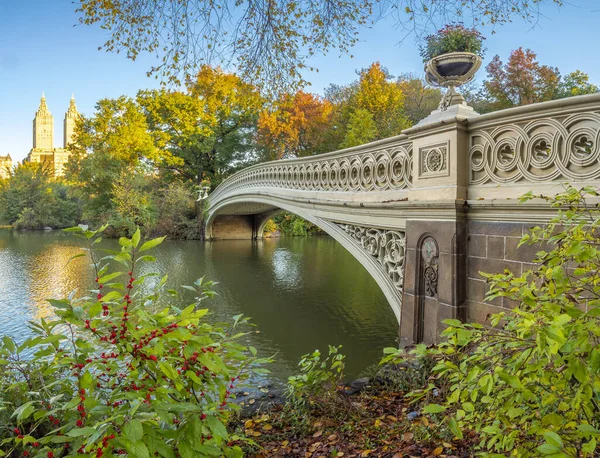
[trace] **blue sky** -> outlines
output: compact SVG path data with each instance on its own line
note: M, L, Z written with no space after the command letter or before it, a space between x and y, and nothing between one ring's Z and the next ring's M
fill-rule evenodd
M0 0L0 155L10 153L14 160L23 160L32 145L32 120L43 90L55 119L54 146L62 146L62 121L72 93L74 93L79 110L88 115L93 113L95 101L105 97L116 97L123 94L134 96L138 89L159 87L158 81L147 77L145 73L155 61L153 56L143 56L134 63L121 55L105 53L96 49L106 40L106 32L98 28L77 25L76 0ZM579 68L588 73L594 83L600 84L600 60L595 57L600 46L600 0L573 0L560 9L550 3L544 6L539 24L535 27L520 21L499 28L493 36L485 29L487 53L484 65L497 53L505 60L510 51L521 46L530 48L536 52L541 63L558 67L563 75ZM411 37L399 44L401 33L392 23L380 23L375 28L363 31L360 42L353 51L354 58L332 54L326 57L317 57L310 63L319 68L319 72L307 74L307 78L312 84L311 91L321 93L329 83L344 84L356 79L355 71L378 60L394 74L423 71L417 45ZM480 79L485 73L480 71Z

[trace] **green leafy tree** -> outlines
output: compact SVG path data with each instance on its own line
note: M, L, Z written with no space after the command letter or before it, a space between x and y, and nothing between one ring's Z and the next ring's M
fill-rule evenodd
M276 226L271 230L279 229L281 233L286 236L306 236L310 235L323 234L323 231L317 226L295 214L283 211L274 216L272 220Z
M424 81L423 77L413 74L403 74L398 79L398 84L404 95L404 102L403 106L404 112L410 124L415 124L429 115L432 111L436 110L443 96L442 91L438 88L431 87Z
M566 75L561 82L559 92L559 97L566 97L597 93L599 89L597 86L589 82L589 75L579 70L577 70Z
M188 82L186 92L161 90L141 91L138 95L137 100L146 119L149 132L160 140L165 149L175 160L161 163L161 169L173 178L178 177L197 185L206 179L214 186L231 173L250 164L256 160L256 147L253 141L255 135L258 116L264 102L254 86L243 82L237 75L203 65L195 80Z
M123 171L116 179L113 184L111 201L113 209L107 222L114 230L116 235L130 235L134 233L138 227L143 227L147 231L151 231L155 226L158 215L153 199L153 195L152 180L142 172L137 174L134 168L132 171L128 170Z
M340 146L344 148L360 145L371 141L375 139L377 134L377 127L373 117L372 113L365 109L358 109L352 113L346 129L346 134L344 139Z
M91 117L81 119L76 126L77 143L70 146L72 154L66 168L66 178L78 188L79 194L84 202L84 219L104 224L115 211L114 193L116 180L126 175L132 176L136 174L149 175L160 166L180 163L180 159L172 155L165 147L165 141L162 136L149 130L145 115L137 103L131 99L123 96L116 99L103 99L96 104L96 113Z

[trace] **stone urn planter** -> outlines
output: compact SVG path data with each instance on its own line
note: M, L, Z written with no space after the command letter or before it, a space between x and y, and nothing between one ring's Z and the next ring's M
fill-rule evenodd
M447 109L450 105L461 104L465 104L464 99L460 94L456 92L455 88L470 82L481 65L482 61L481 57L473 53L465 52L450 52L434 57L425 63L425 67L426 79L429 84L449 88L440 104L439 109L443 110Z

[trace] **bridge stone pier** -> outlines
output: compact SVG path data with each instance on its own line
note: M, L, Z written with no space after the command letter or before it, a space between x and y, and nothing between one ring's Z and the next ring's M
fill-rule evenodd
M438 111L398 136L357 147L311 157L276 161L252 166L229 177L210 194L206 233L210 239L260 238L266 221L278 211L290 211L318 225L351 252L370 273L383 291L398 321L402 342L435 342L443 328L442 320L452 318L485 323L489 314L515 306L506 299L485 300L487 285L480 272L497 273L507 269L517 274L529 268L536 251L535 247L517 247L520 238L529 227L545 223L555 213L542 200L519 204L519 197L529 191L549 195L562 191L566 182L579 186L600 184L600 95L586 95L479 115L465 105L454 105L443 111Z

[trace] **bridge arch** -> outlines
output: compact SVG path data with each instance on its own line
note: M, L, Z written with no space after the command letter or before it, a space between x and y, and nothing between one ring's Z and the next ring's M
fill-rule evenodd
M248 194L224 199L210 207L206 225L206 236L212 240L227 239L241 239L262 238L266 222L278 212L285 211L296 214L319 227L338 242L358 260L376 282L384 294L399 324L402 313L402 296L405 250L405 238L403 232L396 230L377 229L339 222L326 219L310 211L310 206L300 206L284 199L259 195Z

